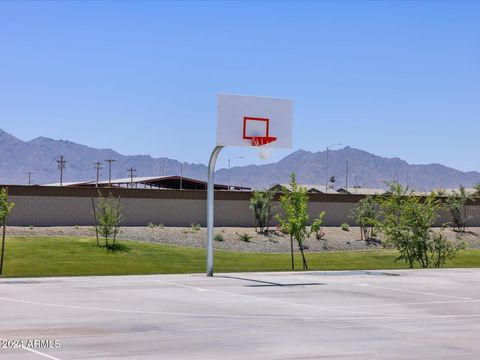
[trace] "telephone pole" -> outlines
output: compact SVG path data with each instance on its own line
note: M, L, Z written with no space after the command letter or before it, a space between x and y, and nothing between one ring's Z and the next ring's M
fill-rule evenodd
M108 162L109 166L109 187L111 187L111 176L112 162L113 162L117 161L113 159L108 159L104 161Z
M96 188L98 188L99 181L100 171L102 168L102 163L100 162L95 162L94 165L95 163L96 175Z
M136 169L132 169L134 168L132 167L129 169L126 170L130 173L131 183L131 188L133 188L133 173L136 172Z
M64 160L64 156L62 154L60 157L60 160L57 160L59 171L60 169L60 186L63 186L63 170L65 169L65 165L67 161Z
M32 176L33 172L28 172L25 174L28 174L28 186L31 186L31 174Z
M346 161L346 173L345 190L345 194L348 194L348 179L349 163L347 159Z
M180 166L180 190L182 190L183 186L183 163L181 163Z

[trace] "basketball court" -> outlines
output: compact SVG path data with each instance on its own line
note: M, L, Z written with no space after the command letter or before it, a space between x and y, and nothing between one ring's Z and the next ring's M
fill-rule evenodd
M281 273L250 273L218 274L208 278L204 274L188 275L6 279L0 280L1 338L15 340L41 339L60 340L60 348L0 349L1 359L248 359L406 359L478 359L480 355L480 270L472 269L442 270Z

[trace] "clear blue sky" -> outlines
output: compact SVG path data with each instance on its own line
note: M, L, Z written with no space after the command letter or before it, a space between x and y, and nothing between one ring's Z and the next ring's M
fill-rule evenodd
M125 154L146 154L175 158L182 161L206 163L215 142L216 111L215 94L221 92L292 98L295 102L294 149L317 151L337 142L385 156L398 156L412 163L438 162L464 170L480 170L479 142L480 132L480 2L414 2L285 2L138 2L2 2L0 6L0 127L26 141L39 136L70 140L96 147L109 147ZM224 167L229 156L246 156L234 161L235 166L258 162L254 150L233 148L223 151L219 165ZM277 151L271 160L276 160L290 151Z

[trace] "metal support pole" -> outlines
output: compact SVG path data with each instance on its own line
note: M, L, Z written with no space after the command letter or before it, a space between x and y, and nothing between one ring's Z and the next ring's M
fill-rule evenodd
M212 152L209 162L208 171L207 199L207 263L207 276L213 276L213 248L214 234L213 236L214 226L214 174L216 161L219 154L223 146L216 146Z

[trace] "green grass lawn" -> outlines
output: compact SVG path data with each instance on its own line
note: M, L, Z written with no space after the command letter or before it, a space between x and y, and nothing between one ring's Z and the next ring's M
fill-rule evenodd
M205 269L205 250L168 245L125 241L121 241L128 249L124 251L110 252L103 248L98 248L92 238L55 237L57 238L7 238L4 269L4 276L50 276L73 275L165 274L172 273L203 273ZM311 270L346 270L369 269L396 269L405 268L404 264L399 262L395 263L396 251L346 252L307 253L307 259ZM264 271L290 271L290 254L248 253L217 250L215 254L215 272ZM467 250L460 253L456 259L448 263L446 267L480 267L480 250ZM301 269L301 254L296 254L296 269Z

